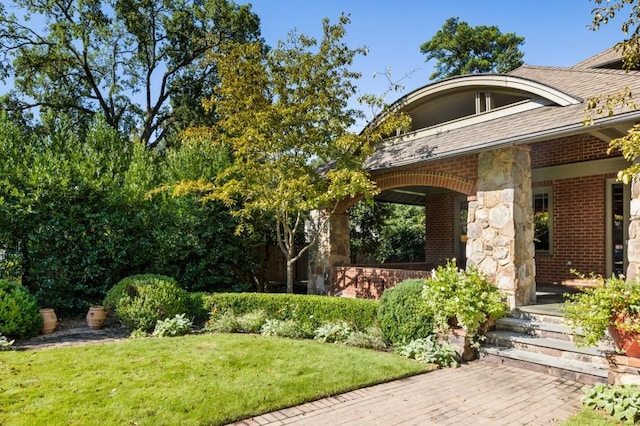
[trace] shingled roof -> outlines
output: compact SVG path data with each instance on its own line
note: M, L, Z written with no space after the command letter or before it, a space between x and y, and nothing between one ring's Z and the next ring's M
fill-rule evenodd
M530 80L543 84L572 96L582 103L564 106L554 105L544 106L487 121L473 123L467 126L421 136L418 131L393 140L378 149L366 162L366 167L372 171L403 167L450 157L496 148L501 146L533 143L588 131L584 126L585 116L585 100L596 95L617 93L629 86L634 94L640 90L640 71L627 72L613 69L599 68L602 64L608 64L616 60L611 48L571 67L556 67L524 65L507 75ZM640 119L640 109L627 109L617 109L613 116L595 117L594 130L614 126L625 130Z

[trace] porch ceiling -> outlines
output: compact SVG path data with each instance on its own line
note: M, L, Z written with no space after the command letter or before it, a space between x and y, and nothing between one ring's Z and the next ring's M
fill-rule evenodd
M380 202L386 202L398 204L425 206L425 196L430 195L450 192L449 190L441 188L421 186L409 186L407 187L397 188L384 191L374 197L375 201Z

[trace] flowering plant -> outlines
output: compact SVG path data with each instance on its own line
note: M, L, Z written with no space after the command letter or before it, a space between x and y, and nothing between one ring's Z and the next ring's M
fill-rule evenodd
M427 280L422 292L422 296L428 309L432 312L435 330L441 333L446 332L455 327L465 328L467 337L473 345L477 346L482 338L487 324L491 321L506 316L507 308L499 289L488 280L486 276L474 267L470 267L465 271L458 269L454 258L444 266L440 266L432 272L432 277Z
M608 326L613 325L620 330L631 332L640 332L640 283L633 281L625 281L623 276L609 278L605 280L600 276L593 275L591 278L594 283L593 287L585 288L582 292L567 296L567 300L563 308L563 314L569 325L575 330L580 329L577 338L577 343L584 345L595 345L605 337Z

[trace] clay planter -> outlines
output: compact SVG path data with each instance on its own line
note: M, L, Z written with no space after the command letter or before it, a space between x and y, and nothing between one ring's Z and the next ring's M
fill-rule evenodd
M106 318L106 312L103 306L91 306L87 314L86 318L87 324L90 328L95 329L100 329L104 326L104 322Z
M52 333L55 329L57 325L57 317L53 309L49 308L44 308L39 310L43 320L42 334L48 334Z
M612 325L608 327L608 331L617 348L623 352L629 357L640 358L640 333L632 332L620 329Z

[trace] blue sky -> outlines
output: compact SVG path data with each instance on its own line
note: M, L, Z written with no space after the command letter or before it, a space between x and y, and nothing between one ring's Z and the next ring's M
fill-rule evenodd
M410 72L410 78L404 80L406 87L402 94L393 94L388 101L429 83L428 77L433 71L433 63L426 63L418 47L434 35L448 18L457 17L473 26L482 25L495 25L504 33L513 32L526 38L523 49L525 63L533 65L570 66L613 45L623 37L620 30L621 20L617 19L595 32L588 29L595 3L588 0L456 0L444 1L426 0L374 1L358 0L346 1L328 0L320 1L298 0L254 0L247 2L237 0L240 4L251 3L261 20L262 33L268 44L274 45L293 28L304 34L317 36L321 35L321 20L326 17L335 22L342 12L349 13L352 21L347 30L347 42L351 47L366 46L370 49L367 57L359 58L353 68L363 74L358 84L362 92L380 95L387 87L384 78L372 76L376 72L384 72L387 67L391 67L392 78L398 79Z

